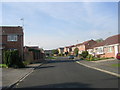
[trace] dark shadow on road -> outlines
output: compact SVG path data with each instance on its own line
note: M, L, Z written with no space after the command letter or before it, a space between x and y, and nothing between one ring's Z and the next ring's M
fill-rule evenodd
M70 62L82 61L80 60L47 60L46 63L62 63L67 62L65 63Z
M28 88L34 88L32 89L41 88L91 88L89 84L85 84L76 82L72 82L70 83L65 83L51 84L46 85L36 86L24 87L22 87L27 89ZM14 88L13 90L15 90Z
M34 69L41 69L48 68L52 68L56 66L40 66Z

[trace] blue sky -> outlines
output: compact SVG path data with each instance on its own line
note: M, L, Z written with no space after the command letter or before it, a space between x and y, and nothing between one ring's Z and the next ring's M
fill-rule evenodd
M42 48L47 49L53 49L55 48L67 46L82 42L87 40L94 39L102 38L104 39L108 37L113 35L118 34L118 3L116 2L3 2L2 5L2 16L0 13L0 17L2 17L2 25L8 25L13 26L22 25L22 21L19 19L24 18L24 33L25 41L24 45L38 45Z

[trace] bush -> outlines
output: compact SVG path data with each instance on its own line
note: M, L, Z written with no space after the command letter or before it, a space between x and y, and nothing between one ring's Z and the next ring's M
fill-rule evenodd
M16 51L4 51L3 58L4 56L4 63L9 67L20 68L25 67L21 60L21 56L20 58L18 50L14 50Z
M30 64L31 62L30 63L27 59L26 61L23 61L23 64L26 66Z
M76 58L78 55L79 49L77 48L76 47L74 51Z
M81 55L84 59L85 58L88 56L88 51L83 51Z
M91 61L94 60L94 56L90 54L87 56L87 60Z

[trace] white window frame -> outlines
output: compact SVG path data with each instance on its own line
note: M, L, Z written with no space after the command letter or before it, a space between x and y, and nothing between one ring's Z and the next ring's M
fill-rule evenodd
M18 35L12 34L11 34L7 36L7 41L18 41Z
M98 47L97 50L97 54L104 54L104 50L103 47Z

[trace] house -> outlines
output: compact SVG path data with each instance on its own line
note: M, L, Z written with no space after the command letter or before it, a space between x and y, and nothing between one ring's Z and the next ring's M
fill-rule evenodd
M80 49L79 50L78 54L79 53L80 54L84 51L86 51L91 48L91 47L97 43L97 42L91 39L91 40L86 41L82 43L76 45L76 48Z
M89 48L89 53L91 49L91 54L93 54L98 57L112 57L116 58L116 55L119 51L120 53L120 34L119 34L117 35L116 35L109 37L102 42L96 44L92 47L91 48L90 50Z
M70 46L68 46L64 47L64 54L67 54L65 53L70 54L74 54L73 48L76 46L72 45Z
M24 49L24 60L29 62L32 63L36 62L40 62L44 61L45 56L44 51L37 46L25 46Z
M64 48L60 47L62 48L58 48L59 55L60 54L64 54Z
M44 51L45 55L45 56L50 57L52 56L52 50L46 50Z
M69 47L67 46L65 47L64 48L64 54L67 55L69 51Z
M0 41L0 50L3 50L1 51L6 50L18 50L19 52L19 54L23 60L23 37L24 39L23 35L24 37L23 28L19 26L0 26L0 30L1 34L0 35L0 39L3 39L1 40Z
M76 47L74 46L76 45L72 45L70 46L69 47L69 53L70 55L74 55L74 51Z

